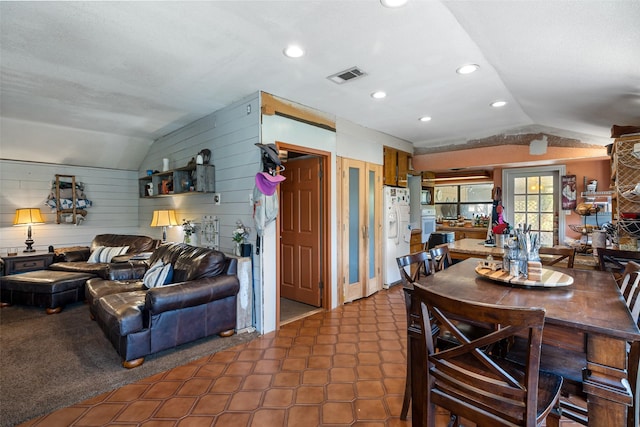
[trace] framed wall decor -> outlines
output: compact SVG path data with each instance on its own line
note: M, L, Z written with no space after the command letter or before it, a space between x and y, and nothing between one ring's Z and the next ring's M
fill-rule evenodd
M577 193L576 184L576 175L566 175L561 177L562 193L562 210L572 210L576 208Z

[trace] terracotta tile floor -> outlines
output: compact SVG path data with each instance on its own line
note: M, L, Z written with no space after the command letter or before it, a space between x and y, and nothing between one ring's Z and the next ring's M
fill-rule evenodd
M268 334L246 344L226 350L148 378L22 424L26 426L190 426L305 426L410 426L410 422L399 420L405 383L406 326L403 294L400 285L359 301L285 325L277 332ZM439 413L438 426L446 426L448 419L446 411ZM562 427L578 426L566 421Z

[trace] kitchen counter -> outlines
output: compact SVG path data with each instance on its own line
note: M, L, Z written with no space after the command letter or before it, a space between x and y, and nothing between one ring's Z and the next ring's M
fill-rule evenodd
M504 249L500 248L484 246L484 239L477 239L467 238L462 240L456 241L448 244L452 259L460 260L470 258L486 258L489 254L496 260L502 260L504 253ZM579 269L598 270L598 260L592 255L576 254L574 261L574 268ZM566 267L566 261L562 261L555 266L562 267Z

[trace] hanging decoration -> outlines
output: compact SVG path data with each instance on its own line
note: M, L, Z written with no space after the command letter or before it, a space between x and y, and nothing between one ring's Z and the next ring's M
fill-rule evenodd
M261 150L262 171L256 174L254 192L253 190L254 211L253 216L256 227L257 234L256 247L256 254L260 254L261 240L265 227L277 217L279 206L277 191L276 190L279 183L283 182L286 178L279 173L285 169L279 156L279 152L275 144L263 144L255 143Z

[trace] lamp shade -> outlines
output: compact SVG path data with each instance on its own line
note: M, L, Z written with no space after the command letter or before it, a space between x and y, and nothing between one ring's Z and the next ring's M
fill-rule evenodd
M153 217L150 226L154 227L161 226L173 226L178 225L178 220L177 222L175 211L173 210L155 210L153 213Z
M36 224L45 222L42 216L41 212L39 208L22 208L20 209L16 209L16 212L14 220L13 225L25 225Z

